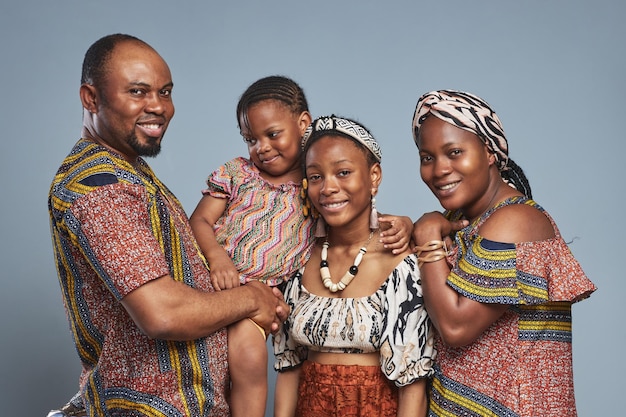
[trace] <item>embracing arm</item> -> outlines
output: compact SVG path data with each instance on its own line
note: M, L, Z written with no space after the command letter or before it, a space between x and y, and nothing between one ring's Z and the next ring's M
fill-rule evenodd
M447 280L450 270L445 258L434 262L424 262L420 269L424 301L428 314L443 340L447 345L456 347L470 344L475 340L494 322L506 311L507 306L498 304L484 304L464 297L447 284ZM415 242L419 247L431 241L439 241L445 238L466 223L459 223L455 224L446 219L441 213L433 212L423 215L415 224L413 235ZM424 252L420 257L425 256L428 252Z
M245 318L251 318L269 333L277 330L279 325L287 317L289 309L283 300L281 292L256 281L231 290L211 293L198 290L176 281L167 275L148 282L126 295L121 302L136 324L148 337L167 340L192 340L206 336L230 324Z
M443 260L424 263L421 268L422 282L425 304L433 322L444 342L451 346L463 346L471 343L475 340L508 309L508 305L481 303L462 296L446 283L450 270L447 263ZM554 231L547 217L533 207L522 205L511 205L500 209L493 213L480 229L481 236L492 241L514 243L541 240L554 236ZM450 222L439 213L427 213L416 222L413 235L417 246L422 245L432 240L440 240L461 226Z

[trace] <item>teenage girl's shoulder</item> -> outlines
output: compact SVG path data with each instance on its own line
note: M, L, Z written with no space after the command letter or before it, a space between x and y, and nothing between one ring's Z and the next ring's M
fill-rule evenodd
M550 220L541 208L536 205L530 204L510 204L502 207L493 212L480 228L480 235L492 241L514 243L538 241L548 239L555 236L554 228Z

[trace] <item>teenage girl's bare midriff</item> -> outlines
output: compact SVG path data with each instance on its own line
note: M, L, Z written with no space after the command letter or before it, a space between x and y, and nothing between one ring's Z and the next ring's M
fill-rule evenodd
M379 352L363 353L333 353L309 351L307 359L310 361L322 364L354 365L369 366L380 366L380 356Z

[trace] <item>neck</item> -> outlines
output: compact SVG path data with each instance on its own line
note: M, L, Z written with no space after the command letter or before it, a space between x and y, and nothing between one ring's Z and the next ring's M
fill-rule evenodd
M473 210L463 211L464 216L471 222L475 221L478 218L501 202L513 196L521 195L521 193L508 185L500 178L500 182L486 193L483 199L484 203L477 207Z
M361 225L358 227L347 228L329 227L326 241L329 242L332 247L360 247L372 236L379 232L378 230L372 231L369 227L369 220L367 225Z

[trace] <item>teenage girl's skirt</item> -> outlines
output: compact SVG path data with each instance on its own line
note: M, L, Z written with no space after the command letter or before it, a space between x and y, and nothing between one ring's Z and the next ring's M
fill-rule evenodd
M325 365L309 361L305 361L302 366L298 391L296 417L396 417L398 402L398 391L394 384L385 377L379 366L337 365Z

